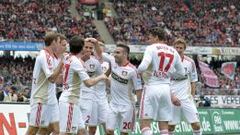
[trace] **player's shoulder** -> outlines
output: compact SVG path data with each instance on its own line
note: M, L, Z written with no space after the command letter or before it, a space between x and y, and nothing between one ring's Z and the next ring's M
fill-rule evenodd
M110 54L105 52L101 54L103 55L102 56L106 58L110 58L114 57Z
M162 44L157 43L154 43L152 44L147 46L146 49L155 49Z
M71 65L71 66L78 67L85 67L84 64L85 64L81 59L74 55L71 55L69 61Z
M94 64L101 65L100 61L96 58L98 57L92 56L90 56L90 63Z
M95 58L93 56L89 56L91 57L85 61L85 64L91 64L95 62Z
M99 59L95 56L91 56L90 58L95 62L99 62Z
M159 45L157 44L150 44L152 45L148 45L145 50L149 51L156 50L156 47Z
M42 50L38 53L37 58L37 59L42 60L47 58L48 59L52 58L51 57L50 55L47 51L43 50Z
M42 50L38 53L38 57L41 57L46 55L46 51L45 50Z
M168 45L164 43L156 43L149 46L150 47L152 48L150 49L157 50L161 50L159 49L173 52L177 52L176 51L173 47Z
M43 49L39 52L38 56L42 58L46 58L45 57L48 59L57 59L57 56L54 54L50 54L47 50Z
M73 55L69 55L68 57L72 60L77 61L79 61L79 58L77 56Z
M137 70L136 66L129 62L127 65L127 66L129 69L130 70Z
M67 52L64 52L63 55L63 57L68 56L71 54Z
M188 56L184 55L184 60L185 60L191 63L194 63L194 60Z
M70 63L74 64L78 63L82 63L80 62L80 58L79 58L75 55L67 55L66 58L69 62L70 60Z

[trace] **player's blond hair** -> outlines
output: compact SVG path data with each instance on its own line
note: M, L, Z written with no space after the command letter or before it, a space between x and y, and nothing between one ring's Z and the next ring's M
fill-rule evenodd
M182 38L179 38L174 41L174 46L177 44L183 44L184 45L184 49L186 49L187 45L186 41Z
M59 41L66 40L66 37L62 34L54 32L47 32L44 40L45 44L45 46L50 46L53 41L58 39L59 37L60 39L61 40Z

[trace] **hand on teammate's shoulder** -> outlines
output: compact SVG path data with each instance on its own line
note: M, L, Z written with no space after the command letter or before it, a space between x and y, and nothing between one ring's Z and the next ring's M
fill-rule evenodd
M109 78L104 74L102 74L100 75L102 80L107 80Z

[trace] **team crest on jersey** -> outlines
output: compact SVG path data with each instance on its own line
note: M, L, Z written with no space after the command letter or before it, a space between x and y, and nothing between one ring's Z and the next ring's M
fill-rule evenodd
M94 64L90 64L90 69L94 69L95 67L95 65Z
M128 71L127 73L127 71L122 71L122 75L125 76L127 76Z

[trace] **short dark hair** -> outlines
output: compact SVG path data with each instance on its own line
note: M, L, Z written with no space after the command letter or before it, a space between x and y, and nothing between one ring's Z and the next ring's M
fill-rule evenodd
M157 36L159 40L163 40L163 42L166 38L166 34L165 30L159 27L154 27L150 29L148 33L154 35L152 36Z
M82 37L77 36L73 36L70 41L69 44L70 48L70 52L76 54L81 52L84 45L84 39L80 38Z
M116 43L118 44L115 46L123 48L128 55L130 53L130 49L129 46L122 42L118 42L120 43Z

